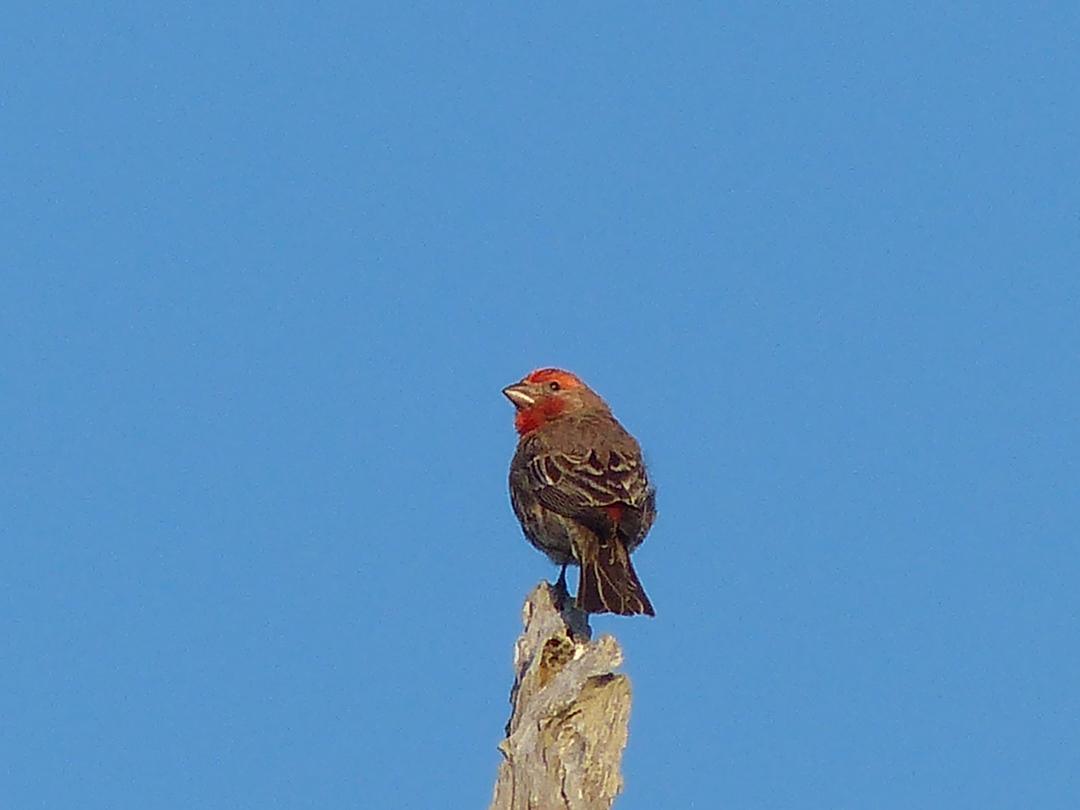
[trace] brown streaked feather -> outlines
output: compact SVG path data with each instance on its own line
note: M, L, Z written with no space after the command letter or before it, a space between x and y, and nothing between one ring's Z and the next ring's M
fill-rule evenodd
M612 538L606 542L601 542L590 557L582 562L582 571L577 599L579 607L587 612L593 613L608 612L623 615L643 614L655 617L655 611L643 589L630 560L628 552L620 540Z
M538 501L545 507L569 518L580 521L601 536L609 535L614 528L631 550L641 543L655 517L655 495L650 486L636 443L609 415L604 420L606 425L597 425L598 419L567 419L534 440L523 444L532 445L528 451L529 484ZM607 441L598 440L597 434L602 432Z

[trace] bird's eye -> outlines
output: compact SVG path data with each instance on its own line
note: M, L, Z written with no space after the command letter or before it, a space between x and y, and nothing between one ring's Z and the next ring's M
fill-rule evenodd
M555 381L551 381L548 386L551 391L558 391L562 388L559 383Z

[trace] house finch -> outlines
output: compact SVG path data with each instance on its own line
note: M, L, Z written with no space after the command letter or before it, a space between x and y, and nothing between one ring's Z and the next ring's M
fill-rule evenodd
M655 491L650 487L639 445L612 414L607 404L575 375L561 369L539 369L502 391L516 408L515 426L520 438L510 467L509 482L512 505L528 540L563 568L559 582L563 582L567 564L581 565L577 607L589 613L641 614L656 615L632 566L629 554L643 541L655 518Z

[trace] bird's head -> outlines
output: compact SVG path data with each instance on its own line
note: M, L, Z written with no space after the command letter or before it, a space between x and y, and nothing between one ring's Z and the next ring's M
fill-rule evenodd
M551 421L567 415L587 410L607 409L606 403L579 378L571 372L554 368L543 368L532 372L520 381L503 389L503 393L516 408L515 427L519 435L524 435Z

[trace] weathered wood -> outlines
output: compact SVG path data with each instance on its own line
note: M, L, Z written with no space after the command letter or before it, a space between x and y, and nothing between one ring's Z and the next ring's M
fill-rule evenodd
M505 757L500 766L490 810L608 810L622 787L620 763L627 740L631 695L629 678L614 671L622 662L622 650L611 635L592 642L587 615L576 609L564 590L543 582L529 595L523 610L524 629L515 646L515 679L511 694L512 713L506 729L506 738L499 747Z

